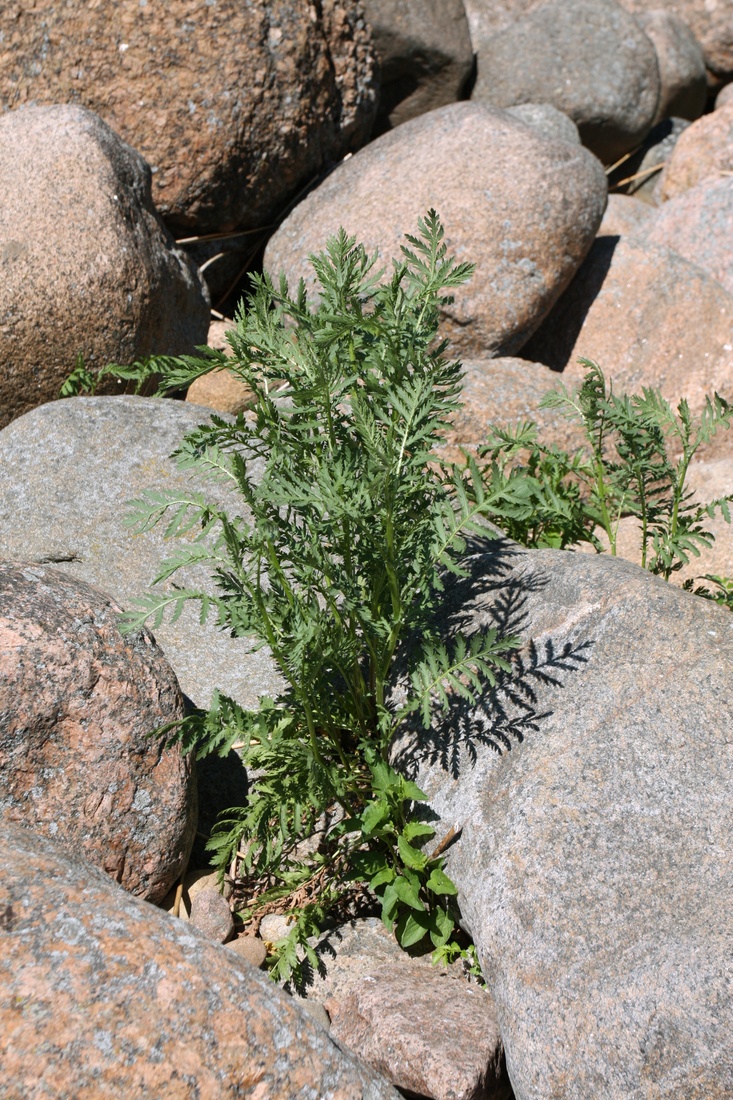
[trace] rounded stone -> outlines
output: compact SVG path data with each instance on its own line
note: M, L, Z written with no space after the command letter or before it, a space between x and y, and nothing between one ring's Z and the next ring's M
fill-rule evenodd
M644 386L656 387L675 405L684 397L696 415L702 411L706 397L716 391L727 399L733 398L733 298L714 278L670 248L646 240L644 226L640 232L627 236L600 236L573 283L540 329L522 350L524 356L563 372L563 380L571 386L582 381L584 369L578 362L580 356L596 360L614 384L615 392L640 393ZM730 432L719 432L708 445L708 457L731 451Z
M581 142L577 126L567 114L548 103L525 103L507 108L507 113L518 119L534 129L545 137L577 144Z
M468 356L511 354L529 337L564 289L592 243L606 204L606 178L599 161L580 145L548 140L501 109L466 102L450 105L413 120L384 135L343 164L295 208L268 244L264 261L267 271L276 276L284 272L293 291L302 275L311 287L314 279L306 257L325 248L326 240L342 226L388 267L400 253L405 233L415 233L418 220L433 206L442 219L449 251L462 261L475 261L478 269L468 285L455 290L455 304L443 309L441 330L455 353Z
M151 901L160 901L186 865L196 825L196 793L192 759L151 736L158 727L184 716L183 700L174 673L148 631L122 637L118 624L119 608L105 594L54 569L8 562L0 564L0 820L18 822L44 836L53 836L107 872L128 891Z
M145 161L94 114L77 106L33 107L0 114L0 336L0 427L31 408L58 397L59 389L81 356L92 371L112 361L125 365L149 355L190 353L206 339L209 317L208 294L197 269L175 245L152 203L150 170ZM116 382L108 382L107 392L120 388Z
M652 42L656 51L660 77L660 93L655 119L655 123L671 117L692 120L697 119L704 111L707 98L707 81L704 55L701 47L687 23L670 11L663 9L654 9L637 15L637 21Z
M633 18L613 0L550 0L484 40L478 46L478 73L471 99L503 108L527 102L548 102L565 113L577 124L582 142L606 163L611 163L639 143L653 124L659 99L660 79L654 47Z

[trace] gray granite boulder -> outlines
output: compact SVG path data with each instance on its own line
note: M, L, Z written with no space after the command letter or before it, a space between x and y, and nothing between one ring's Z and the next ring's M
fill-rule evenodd
M546 102L565 112L577 124L583 143L605 162L610 164L641 141L654 122L660 91L659 71L654 46L635 21L615 0L549 0L480 43L478 50L478 73L471 99L498 107L507 107L525 102Z
M512 670L475 708L458 701L445 722L402 742L395 754L427 793L438 831L459 823L463 835L448 851L447 870L457 884L463 919L475 940L496 1006L516 1100L583 1100L600 1096L623 1100L723 1100L733 1095L733 989L729 962L733 928L733 842L729 810L733 793L733 719L730 706L733 618L728 611L665 583L626 561L559 551L528 551L494 542L468 561L470 575L447 592L445 628L492 626L523 641Z
M128 502L149 489L199 490L235 511L241 510L237 497L215 482L190 477L169 458L186 433L209 420L210 411L183 402L130 396L63 399L33 410L0 431L0 557L59 565L67 574L104 589L125 609L150 586L162 561L176 548L177 540L165 541L162 524L147 534L133 534L124 522ZM216 687L248 706L255 706L260 694L276 694L279 687L265 650L251 655L247 639L231 639L210 621L201 627L196 607L190 606L176 623L165 622L154 631L185 692L196 705L207 706ZM202 566L178 575L178 583L207 586L209 569Z
M476 262L477 270L469 284L456 290L454 305L444 308L441 331L456 354L474 357L513 354L531 334L560 295L590 247L606 205L606 177L598 160L578 144L547 139L503 110L463 101L425 114L385 134L341 165L294 209L268 243L264 260L266 270L276 276L284 272L293 291L302 275L312 286L312 271L306 256L321 249L340 226L355 236L391 270L391 259L399 256L405 233L415 233L418 219L435 207L443 222L448 248L461 260Z
M400 1100L392 1085L341 1048L265 975L188 925L130 896L78 857L68 856L51 840L36 837L31 830L4 826L0 855L0 1092L27 1100L64 1100L69 1097L104 1097L123 1100L139 1095L164 1100L200 1097L260 1100L267 1097L330 1100Z

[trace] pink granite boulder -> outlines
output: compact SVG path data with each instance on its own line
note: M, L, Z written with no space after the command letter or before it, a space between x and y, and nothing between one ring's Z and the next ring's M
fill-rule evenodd
M155 729L184 715L183 699L175 675L148 631L122 636L118 624L118 607L102 592L59 571L41 566L7 562L0 564L0 820L25 825L39 835L54 836L71 850L98 866L130 892L152 901L161 900L187 863L196 823L196 796L192 760L150 736Z
M702 182L718 178L729 178L733 170L733 102L730 102L697 120L680 135L666 164L659 183L658 196L661 202L672 199Z
M462 101L433 111L386 133L339 167L295 208L266 246L265 269L276 276L284 272L293 291L302 275L312 285L313 272L306 257L321 250L342 225L390 270L392 258L400 257L405 233L415 233L418 220L433 206L442 218L449 250L460 259L475 262L478 270L469 284L456 290L454 304L443 311L442 332L456 353L468 356L511 355L529 337L567 285L592 243L606 204L607 184L600 161L578 144L545 138L504 110Z
M99 871L29 830L2 824L0 868L0 1092L26 1100L131 1100L132 1096L163 1100L306 1100L400 1100L389 1083L345 1052L264 974L187 925L120 890Z

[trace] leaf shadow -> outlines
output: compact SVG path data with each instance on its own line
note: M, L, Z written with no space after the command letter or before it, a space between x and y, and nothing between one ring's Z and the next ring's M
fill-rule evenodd
M564 688L566 678L589 661L592 640L559 645L550 637L538 641L531 637L507 656L509 670L496 669L494 686L488 687L474 703L451 693L447 710L437 714L428 730L415 722L393 747L392 763L410 778L415 778L422 766L439 766L457 780L464 766L474 767L479 762L479 748L487 748L501 756L520 743L531 733L540 733L542 723L554 712L547 708L542 688ZM545 572L524 573L517 569L520 556L533 553L504 538L488 541L473 539L462 562L466 576L451 576L446 580L440 631L448 643L459 633L470 635L478 629L496 629L498 638L525 637L530 627L529 596L549 586L550 576Z

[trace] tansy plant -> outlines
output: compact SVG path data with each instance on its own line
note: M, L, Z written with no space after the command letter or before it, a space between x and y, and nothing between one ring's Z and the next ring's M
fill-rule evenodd
M237 743L255 781L246 806L230 810L210 842L214 862L222 871L237 860L251 898L245 917L276 899L292 914L292 931L275 949L274 976L302 978L302 968L318 963L308 939L359 883L377 897L383 920L404 947L456 955L456 888L444 871L441 838L414 813L426 795L390 766L390 745L406 721L429 724L454 693L472 701L493 679L517 641L490 630L446 640L435 627L445 574L458 572L467 533L488 534L483 518L494 505L475 468L444 463L434 453L458 404L462 370L435 341L443 292L467 281L474 267L448 258L439 217L431 210L386 278L360 244L341 231L311 263L319 286L311 301L302 282L292 298L285 282L258 275L229 335L230 355L208 350L202 358L156 360L162 391L178 388L223 365L248 384L254 395L254 408L232 422L218 416L186 437L177 455L180 466L200 469L232 488L232 504L226 511L197 493L151 491L133 504L132 524L141 531L165 520L168 536L198 533L161 566L156 585L192 563L209 562L214 580L211 592L175 587L150 593L126 619L129 630L179 612L191 599L235 636L248 635L268 649L288 688L250 712L221 695L166 733L199 755L227 752Z

